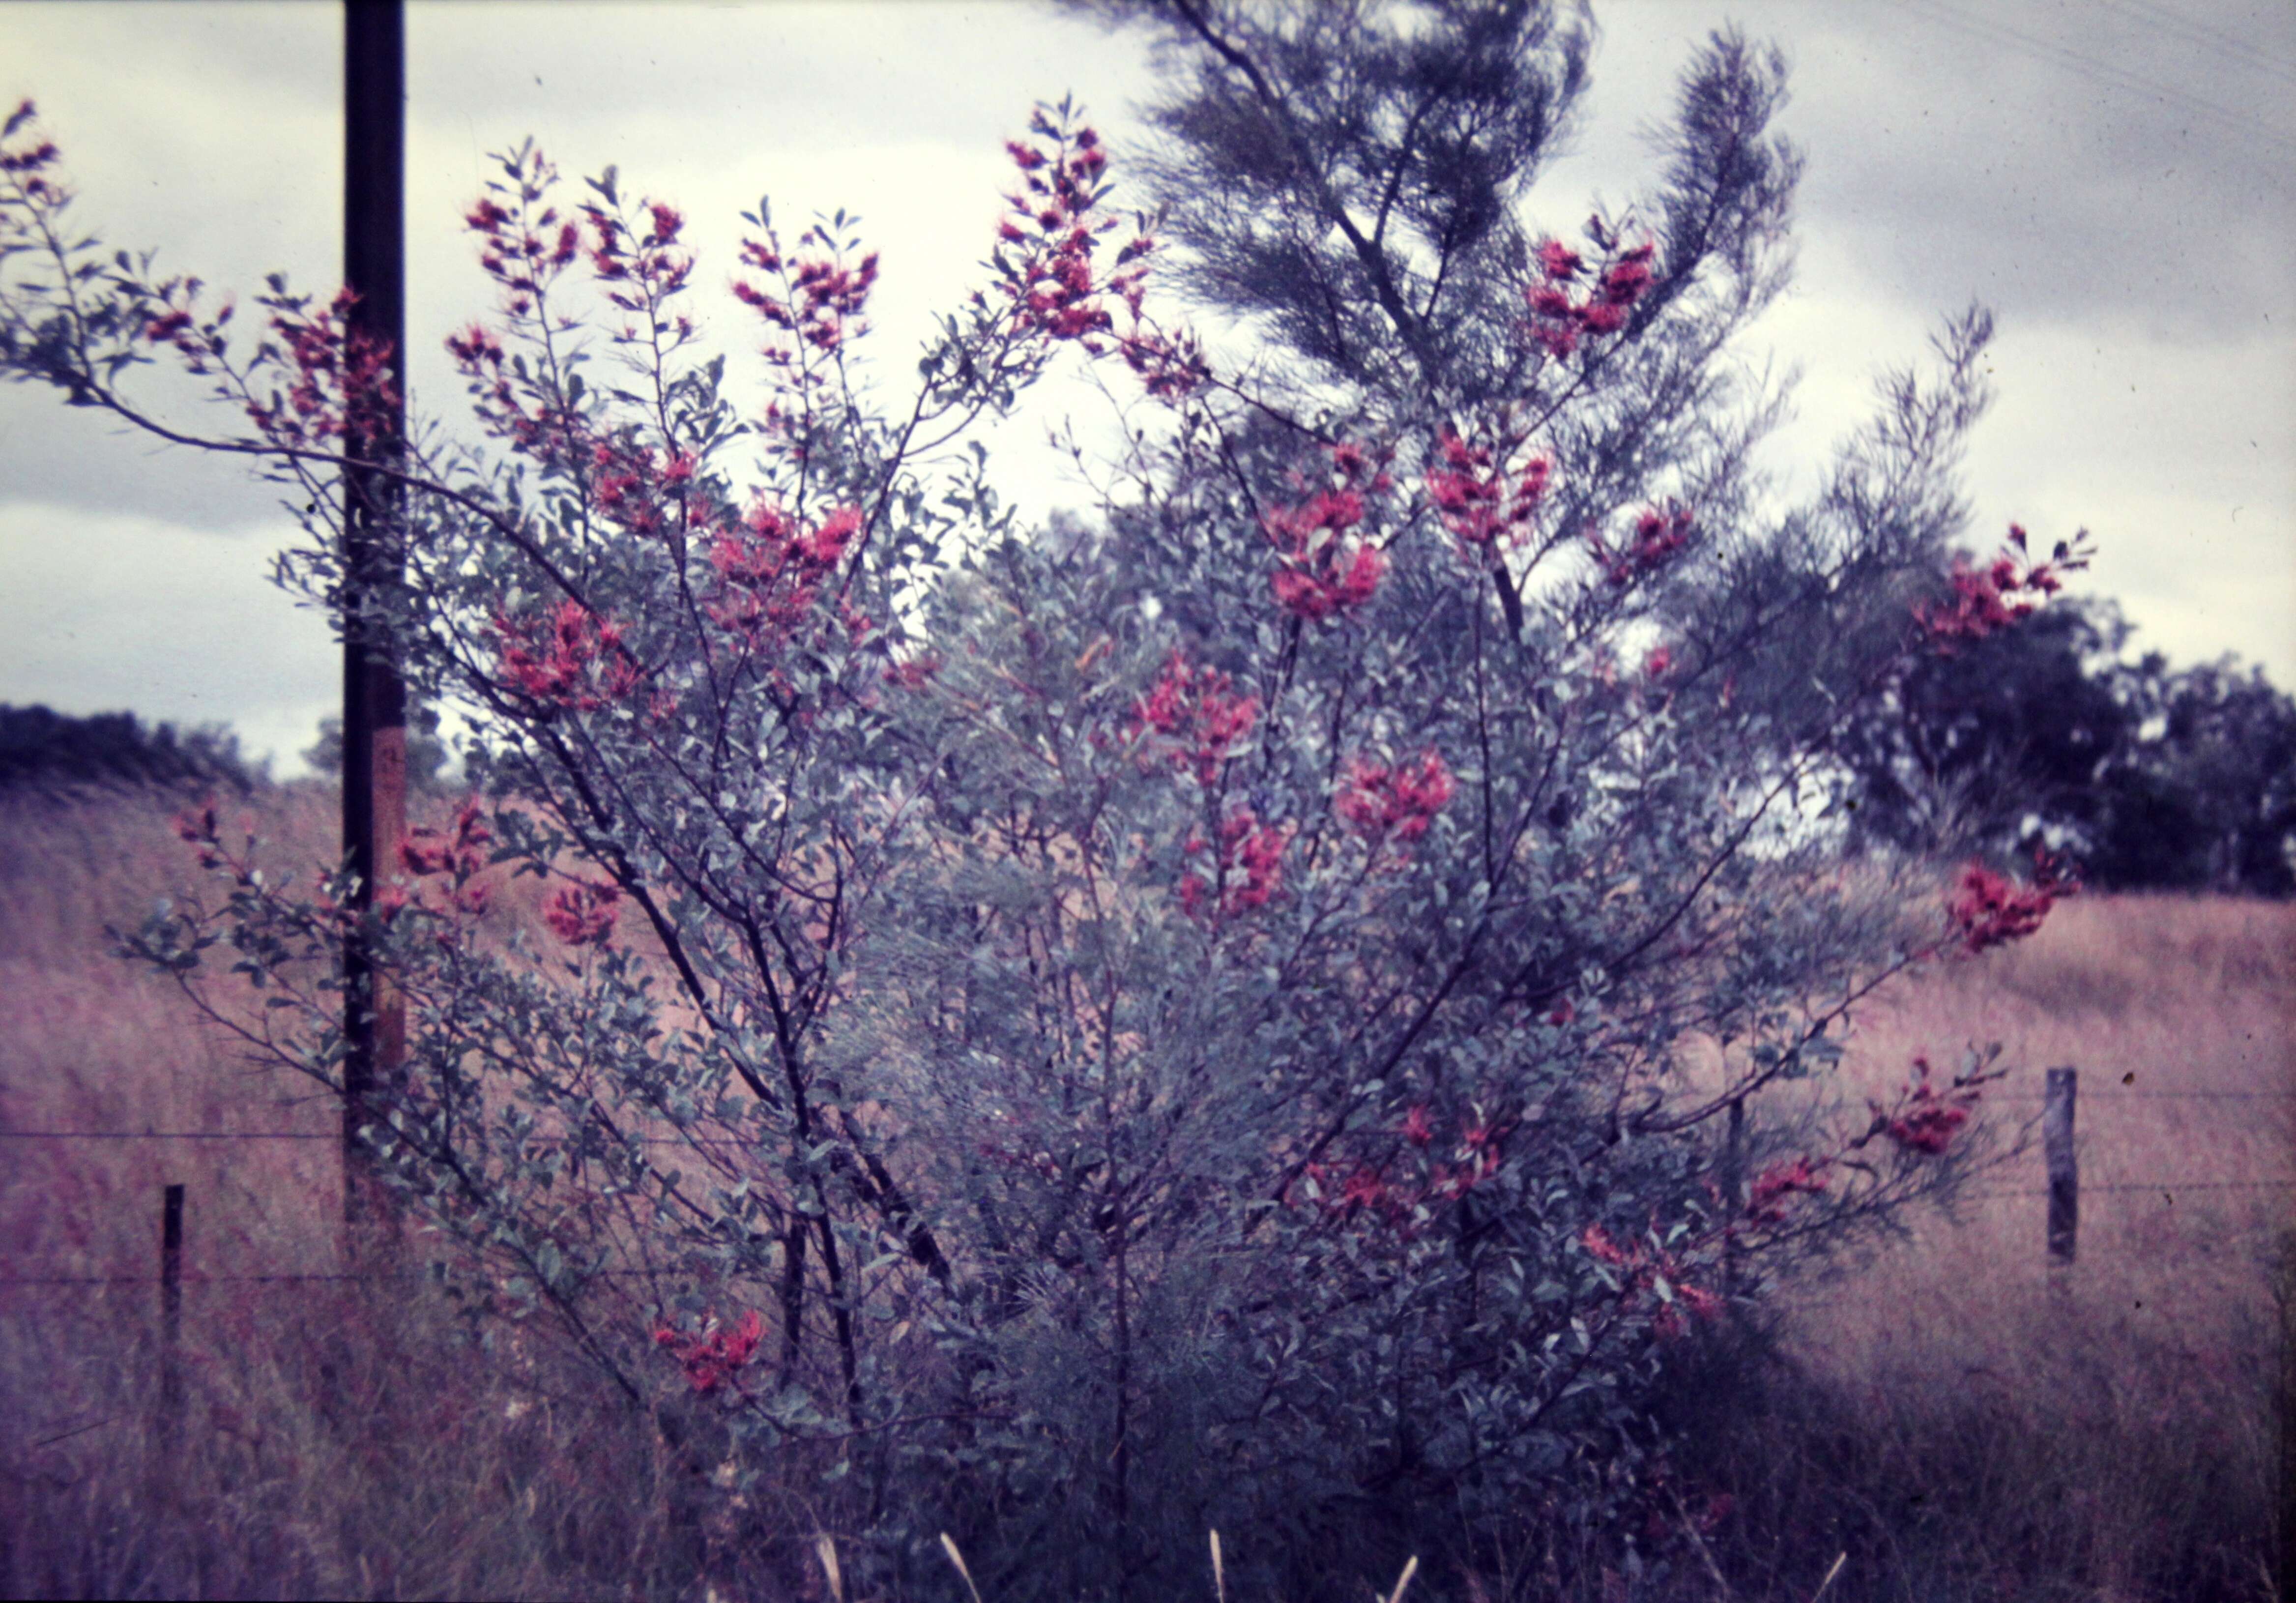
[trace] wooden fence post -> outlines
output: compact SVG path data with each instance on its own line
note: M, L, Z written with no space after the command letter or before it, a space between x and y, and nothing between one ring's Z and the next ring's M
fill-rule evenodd
M2076 1261L2079 1208L2079 1180L2075 1139L2077 1069L2068 1066L2047 1070L2042 1129L2048 1180L2047 1255L2053 1266L2069 1266Z
M183 1399L180 1348L182 1303L182 1271L185 1185L169 1184L163 1187L161 1228L160 1298L162 1350L160 1370L160 1430L163 1442L172 1445L178 1430Z

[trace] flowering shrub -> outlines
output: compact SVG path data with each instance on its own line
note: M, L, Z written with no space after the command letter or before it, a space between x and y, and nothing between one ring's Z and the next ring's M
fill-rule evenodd
M1865 1131L1807 1141L1745 1188L1715 1132L1723 1112L1830 1065L1855 1003L1906 965L2025 933L2037 915L1988 876L1940 909L1913 868L1848 879L1801 805L1824 781L1842 705L1964 625L1913 607L1952 529L1952 448L1976 411L1980 320L1956 325L1939 379L1903 382L1812 505L1772 529L1752 516L1727 340L1775 288L1792 162L1764 133L1775 70L1726 37L1693 70L1670 185L1640 213L1590 219L1584 251L1529 233L1513 210L1572 45L1527 19L1488 71L1432 76L1427 139L1359 161L1383 119L1332 103L1306 62L1368 47L1303 12L1187 14L1219 113L1173 120L1292 242L1207 222L1204 185L1162 197L1208 284L1254 250L1275 361L1232 372L1151 316L1148 231L1117 243L1108 146L1065 105L1031 119L986 269L895 393L863 369L878 259L840 217L785 242L759 208L730 296L765 345L767 393L729 399L691 300L708 283L672 203L625 198L611 169L570 208L539 152L512 150L467 218L497 304L449 337L479 435L414 434L395 547L406 573L370 617L418 694L465 710L471 771L495 802L406 843L371 933L411 1021L405 1077L367 1137L484 1311L554 1318L611 1385L675 1412L700 1400L751 1465L807 1443L855 1490L836 1505L889 1596L914 1586L942 1529L1046 1598L1177 1590L1204 1524L1260 1533L1267 1595L1317 1595L1327 1562L1370 1572L1382 1527L1329 1514L1374 1505L1486 1537L1535 1506L1623 1533L1644 1509L1652 1382L1694 1319L1948 1179L1976 1081L1915 1089ZM250 349L196 289L75 248L28 110L0 145L0 367L142 422L124 377L158 352L201 371L253 432L214 440L301 481L314 511L287 577L324 600L344 563L333 473L362 448L375 365L283 288ZM213 947L276 990L258 1047L338 1084L344 887L263 879L204 818L186 827L221 877L218 899L163 911L129 943L199 992ZM1021 530L962 444L1059 359L1094 364L1148 398L1095 518ZM540 930L463 939L480 859L545 880ZM1719 1093L1681 1072L1695 1044L1723 1043ZM1484 51L1444 20L1414 50ZM710 1325L734 1296L771 1311Z

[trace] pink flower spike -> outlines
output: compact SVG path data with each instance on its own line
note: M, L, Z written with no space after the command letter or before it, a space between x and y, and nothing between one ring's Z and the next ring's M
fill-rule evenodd
M1562 281L1574 278L1581 269L1582 262L1580 256L1555 240L1549 240L1541 246L1538 254L1540 268L1545 276L1551 281Z
M570 946L603 945L615 925L621 890L614 882L579 879L554 892L545 903L544 919L562 941Z

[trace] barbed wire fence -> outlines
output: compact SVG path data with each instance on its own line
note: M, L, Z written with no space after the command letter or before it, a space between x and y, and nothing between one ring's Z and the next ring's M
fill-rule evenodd
M2237 1180L2176 1177L2081 1184L2078 1178L2072 1107L2077 1071L2050 1070L2050 1086L2043 1090L2003 1089L1988 1093L1995 1101L2036 1103L2043 1106L2044 1155L2053 1180L2046 1186L1999 1188L1964 1192L1958 1200L1971 1202L2048 1198L2054 1216L2077 1211L2079 1196L2149 1194L2168 1197L2194 1193L2296 1191L2296 1179ZM181 1270L184 1187L165 1188L162 1260L159 1273L45 1276L0 1273L0 1287L135 1285L271 1284L422 1278L429 1270L187 1274ZM332 1130L0 1130L0 1142L322 1142L340 1144L340 1133ZM2137 1089L2124 1085L2087 1093L2091 1106L2144 1101L2278 1103L2296 1107L2296 1091ZM652 1147L742 1147L742 1138L677 1135L631 1137L639 1145ZM2054 1217L2048 1236L2052 1257L2070 1263L2077 1249L2061 1217ZM652 1274L655 1270L602 1272Z
M2180 1194L2296 1193L2296 1179L2167 1178L2081 1184L2075 1121L2078 1070L2050 1068L2042 1090L2003 1089L1993 1093L1997 1102L2038 1103L2047 1184L1963 1192L1957 1200L1969 1203L2046 1199L2045 1241L2050 1295L2060 1300L2067 1295L2077 1249L2080 1196L2156 1194L2170 1206ZM226 1273L185 1271L186 1184L174 1180L161 1185L160 1248L156 1273L42 1275L0 1272L0 1288L159 1287L160 1341L158 1426L166 1441L180 1433L184 1394L182 1335L186 1287L418 1282L440 1278L444 1262L388 1270L377 1266L336 1270ZM341 1143L337 1130L186 1130L36 1129L0 1130L0 1153L31 1143L115 1145L152 1143ZM2137 1089L2125 1077L2120 1084L2090 1092L2091 1106L2127 1103L2214 1103L2296 1106L2296 1091ZM677 1134L627 1137L646 1147L744 1147L742 1138ZM600 1268L588 1271L597 1278L659 1277L660 1268ZM96 1428L107 1419L42 1439L43 1446ZM1821 1308L1840 1300L1822 1294L1795 1299Z

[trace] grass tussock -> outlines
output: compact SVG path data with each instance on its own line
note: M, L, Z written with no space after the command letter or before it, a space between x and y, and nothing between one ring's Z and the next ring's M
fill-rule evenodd
M0 799L0 1591L11 1596L830 1597L820 1541L843 1517L809 1465L791 1461L767 1482L726 1487L705 1441L602 1388L541 1329L484 1331L428 1282L244 1278L343 1272L336 1110L319 1089L249 1066L161 981L109 958L102 936L197 877L159 798ZM2004 1155L1957 1202L1861 1260L1783 1292L1765 1318L1681 1351L1675 1528L1631 1533L1582 1565L1432 1562L1411 1582L1412 1599L1808 1599L1824 1587L1828 1601L2270 1599L2279 1378L2296 1183L2296 907L2126 896L2066 903L2036 939L1898 983L1866 1009L1841 1073L1850 1099L1900 1084L1910 1057L1997 1040L2011 1072L1985 1099ZM2045 1069L2079 1067L2079 1260L2051 1270L2037 1117ZM268 861L306 872L334 852L332 796L301 786L258 792L247 804ZM168 1363L156 1274L160 1188L172 1183L190 1197L180 1348ZM68 1141L23 1137L42 1130L307 1136L310 1139ZM537 890L506 886L488 920L498 937L534 925Z

